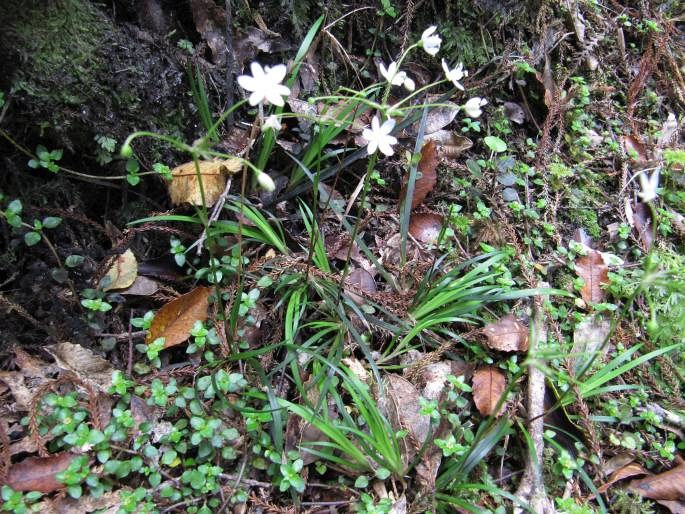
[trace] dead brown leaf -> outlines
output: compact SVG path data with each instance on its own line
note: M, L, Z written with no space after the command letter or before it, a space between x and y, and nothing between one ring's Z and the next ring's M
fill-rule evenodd
M584 284L581 290L581 297L588 303L596 303L600 302L605 298L606 294L600 285L608 283L608 267L606 266L600 253L593 250L586 255L576 259L575 268L577 275L584 280Z
M426 197L433 189L437 182L436 170L438 163L437 147L435 141L429 141L422 146L421 157L417 169L420 174L416 179L410 208L414 209L423 202ZM401 200L405 198L407 194L407 180L406 178L400 196Z
M79 345L66 342L64 342L46 347L46 350L54 357L57 364L63 370L72 372L81 380L85 383L93 386L103 393L107 393L112 384L112 376L114 369L108 360L95 354L90 350Z
M235 158L234 159L203 161L199 161L198 164L203 186L206 206L208 207L214 204L222 194L226 186L227 176L238 172L242 166L241 161ZM172 171L172 181L167 185L172 205L179 205L187 203L202 206L202 197L194 160L176 167Z
M412 215L409 226L409 233L417 240L427 244L436 242L443 226L443 217L437 214L431 213L421 213Z
M613 472L608 479L606 483L600 486L597 490L600 494L604 494L613 484L622 480L639 475L643 475L648 474L648 471L643 468L640 464L633 462Z
M669 470L659 474L649 476L639 480L632 481L629 486L629 489L641 495L641 496L655 500L676 501L681 501L685 500L685 462Z
M646 146L640 141L638 137L631 135L624 135L621 139L622 146L624 151L633 162L639 165L643 165L647 163L648 159Z
M473 142L467 137L462 135L455 131L445 130L440 130L430 134L426 135L424 139L426 141L435 141L438 145L438 156L454 159L473 146Z
M199 320L204 322L207 318L208 299L212 291L209 287L200 286L190 292L177 298L163 306L157 313L152 321L146 341L149 343L160 337L165 337L165 349L177 345L188 339L189 333L195 322Z
M145 276L138 276L132 284L126 289L120 292L124 295L139 296L150 296L156 293L160 288L159 283Z
M529 343L528 338L529 332L528 328L511 314L502 317L499 321L487 325L483 328L483 332L486 336L488 340L488 346L492 349L508 352L520 351L524 352L528 350Z
M107 272L105 276L109 281L103 289L105 291L127 288L132 285L136 278L138 267L136 258L132 251L129 249L117 257Z
M523 124L526 118L525 112L524 111L520 104L513 102L504 102L503 107L505 116L511 121L518 124Z
M497 412L495 412L498 403L506 387L506 379L503 373L495 368L488 366L479 369L474 372L472 380L473 397L476 407L483 416L493 415L497 416L501 414L501 409Z
M652 226L652 215L650 210L645 203L638 203L633 206L633 215L634 227L638 234L643 249L648 253L653 244L654 236Z
M409 436L401 441L400 448L403 462L407 466L414 458L418 450L426 440L430 431L430 417L421 414L420 395L415 386L402 376L395 374L387 374L384 380L384 395L377 395L379 407L391 423L395 431L404 430L409 431Z
M23 492L34 491L48 493L62 489L66 486L55 478L57 474L67 469L76 455L69 452L63 452L46 457L30 457L22 461L12 465L9 470L6 483L10 487L14 490Z

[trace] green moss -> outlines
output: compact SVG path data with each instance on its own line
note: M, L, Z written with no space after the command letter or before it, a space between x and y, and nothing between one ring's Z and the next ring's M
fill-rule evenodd
M25 92L40 101L78 105L102 91L97 81L98 72L103 69L103 60L98 50L103 40L107 38L108 24L103 15L91 4L74 0L61 0L54 2L38 2L13 6L11 1L7 11L17 16L9 21L8 35L14 39L13 46L18 49L23 64L14 74L14 89Z

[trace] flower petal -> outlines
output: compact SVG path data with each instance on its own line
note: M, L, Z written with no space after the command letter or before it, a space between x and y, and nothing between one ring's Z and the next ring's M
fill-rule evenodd
M252 62L250 66L251 71L253 76L256 80L260 80L264 77L265 73L261 65L257 62Z
M367 148L367 155L371 155L375 153L378 147L378 145L377 141L373 140L371 140L368 145Z
M395 120L391 118L390 118L384 122L380 127L378 131L381 134L385 136L385 137L392 132L396 124Z
M244 89L248 91L255 91L259 88L257 82L253 76L247 75L240 75L237 79L239 85Z
M287 67L283 64L280 64L268 69L267 76L269 80L279 84L282 82L285 77L287 71Z
M391 136L387 136L378 142L378 147L381 152L387 156L390 156L394 154L394 151L390 144L397 144L397 139Z
M261 91L254 91L250 96L248 100L248 101L251 106L255 106L259 104L264 98L264 93Z

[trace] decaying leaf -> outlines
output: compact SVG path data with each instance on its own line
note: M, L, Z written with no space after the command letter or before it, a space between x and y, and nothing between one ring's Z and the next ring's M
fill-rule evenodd
M608 268L599 252L592 250L587 255L576 259L575 268L577 275L584 280L584 284L581 290L581 297L588 303L597 303L602 301L605 297L605 292L600 285L608 283Z
M222 194L226 186L227 176L237 172L241 169L242 165L240 159L234 159L203 161L198 162L207 207L213 205ZM187 203L202 206L202 198L194 160L176 167L172 171L172 181L167 185L172 205L179 205Z
M444 220L442 216L432 213L421 213L412 215L409 227L409 234L417 240L427 244L436 242L443 226Z
M414 209L420 204L433 189L437 182L436 170L438 163L437 147L435 141L429 141L422 146L421 154L421 158L418 164L417 170L419 174L415 181L414 190L410 208ZM405 198L407 193L407 179L405 179L404 185L400 196L401 200Z
M377 285L372 275L366 270L361 268L357 268L351 272L347 278L346 282L355 287L346 288L346 292L356 303L361 304L365 303L365 298L354 292L357 288L365 293L373 293L377 291Z
M200 286L190 292L177 298L163 306L157 313L152 321L146 341L149 343L160 337L165 337L165 349L177 345L188 339L189 333L195 322L199 320L204 322L207 318L208 299L212 291L209 287Z
M526 118L525 113L522 107L518 103L512 102L504 102L503 107L505 116L511 121L518 124L523 124Z
M66 486L55 478L57 474L67 469L76 455L69 452L64 452L46 457L30 457L22 461L12 465L9 470L6 482L9 487L16 491L26 492L31 491L36 491L44 493L48 493L62 489Z
M488 366L479 369L474 372L472 380L472 385L474 402L479 412L484 416L494 415L497 416L501 414L501 409L497 412L495 412L498 403L502 395L506 388L506 379L503 373L495 368Z
M445 102L442 106L430 110L427 116L425 130L425 134L430 134L444 128L454 120L459 111L459 106L451 102ZM419 121L411 128L416 131L413 133L418 133L418 129Z
M602 316L594 316L577 324L574 330L573 337L573 348L569 357L572 363L574 371L578 371L584 368L589 361L600 348L610 331L610 322ZM605 354L608 350L608 344L602 349Z
M524 324L519 321L511 314L502 317L499 321L487 325L483 328L483 332L486 336L488 340L488 346L492 349L508 352L519 351L524 352L528 350L529 342L528 340L529 330Z
M103 393L107 393L112 384L112 376L114 369L108 360L95 354L90 350L79 345L66 342L62 342L45 348L55 359L58 366L63 369L73 373L84 382L95 387Z
M438 156L454 159L473 146L473 142L467 137L455 131L445 130L439 130L424 137L424 141L435 141L438 145Z
M19 369L18 371L0 371L0 382L4 383L9 389L14 399L13 405L17 410L24 411L28 411L33 398L42 385L51 378L47 377L56 371L56 365L45 362L28 354L19 347L15 347L13 351L15 355L15 363Z
M106 274L104 279L109 279L106 286L102 288L105 291L123 289L127 288L133 284L137 277L138 265L136 258L130 248L116 258Z
M654 239L651 210L643 203L638 203L632 207L634 227L638 234L638 237L643 249L647 252L651 249Z
M605 483L596 490L600 493L603 494L615 483L625 479L639 475L644 475L650 473L639 464L632 462L620 468L612 473L609 477L606 483Z
M125 290L120 293L124 295L139 296L148 296L152 295L158 291L160 287L159 283L145 276L138 276L132 284Z
M391 423L395 431L402 430L408 430L409 436L401 441L401 451L403 462L408 465L415 456L418 450L426 440L430 432L430 417L421 414L420 395L415 386L402 376L395 374L387 374L384 380L384 395L378 395L377 401L381 410Z
M642 479L636 480L630 483L629 489L641 495L641 496L655 500L678 501L685 501L685 462L669 470L659 474L649 476Z
M623 135L621 139L622 146L624 151L632 161L639 165L643 165L648 161L647 150L645 146L636 136L630 135Z

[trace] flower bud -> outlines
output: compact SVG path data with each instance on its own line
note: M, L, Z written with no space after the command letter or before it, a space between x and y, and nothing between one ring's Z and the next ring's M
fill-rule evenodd
M128 158L132 157L133 153L133 150L131 146L128 142L125 142L122 146L120 152L121 156L128 159Z
M275 184L272 178L267 174L263 172L259 172L257 175L257 180L261 188L267 191L267 192L271 192L275 190Z

